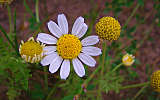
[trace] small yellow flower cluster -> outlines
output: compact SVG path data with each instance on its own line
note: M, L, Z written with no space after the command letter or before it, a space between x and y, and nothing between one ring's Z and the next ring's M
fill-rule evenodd
M126 66L131 66L134 62L135 60L134 59L135 57L134 56L127 53L128 54L124 55L122 59L122 63Z
M57 44L57 49L58 53L62 58L67 59L71 59L76 58L79 54L82 48L82 45L79 39L77 39L79 38L75 36L70 34L66 34L62 36L61 36L58 41Z
M117 40L118 39L120 35L121 29L120 23L115 19L112 17L104 17L100 19L98 23L97 23L95 27L96 31L96 32L100 38L105 39L110 41L115 40Z
M151 86L155 91L160 92L160 70L159 70L155 72L154 72L151 77Z
M21 46L20 44L19 51L21 56L26 62L35 63L40 61L43 57L43 49L45 45L42 44L41 45L39 41L35 41L33 37L30 37L27 42L23 43L25 42L21 41Z

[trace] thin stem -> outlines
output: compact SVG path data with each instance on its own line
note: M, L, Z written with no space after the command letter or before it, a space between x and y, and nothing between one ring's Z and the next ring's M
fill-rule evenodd
M121 67L122 64L123 66L123 63L121 63L117 65L112 71L112 74L114 72Z
M132 17L133 17L140 5L138 3L135 8L133 10L131 14L128 18L124 25L124 27L126 27L130 21Z
M121 32L122 34L125 30L125 29L132 18L135 14L140 5L138 3L135 8L133 10L131 14L128 18L123 27Z
M44 69L44 76L45 88L46 94L48 91L48 76L47 71L47 67L42 68Z
M150 84L149 80L148 82L141 83L137 84L129 85L121 87L120 88L120 89L124 89L135 88L145 86Z
M26 2L26 0L24 0L24 5L27 12L33 17L35 17L32 11Z
M90 26L89 24L88 32L87 32L89 36L91 34L94 26L94 24L98 15L99 15L99 12L97 12L98 5L93 1L95 0L90 0L91 3L93 8L92 9L89 15L91 19Z
M136 93L136 94L132 100L136 100L136 99L144 90L148 85L148 84L144 86Z
M96 74L101 68L99 65L93 73L92 73L88 79L84 81L82 85L85 85L87 87L89 82L91 81ZM82 87L79 93L80 95L83 91L83 88Z
M40 22L39 17L39 8L38 3L39 5L39 0L36 0L35 11L36 9L36 20L38 24Z
M107 45L105 41L103 41L103 46L104 44L103 49L102 62L101 77L103 77L104 70L105 62L106 51Z
M103 50L102 59L102 63L101 68L102 66L101 73L101 77L99 78L103 79L104 70L105 62L106 50L107 46L106 41L103 41ZM101 87L99 85L98 89L98 93L97 100L101 99L102 95L101 94Z
M15 47L11 40L8 36L6 32L2 26L0 24L0 29L10 44L14 49Z
M90 76L87 80L86 79L84 83L87 87L88 84L96 74L101 68L99 65L96 69Z
M52 95L56 89L60 82L57 82L53 87L49 93L48 94L46 98L46 100L50 100L50 99Z

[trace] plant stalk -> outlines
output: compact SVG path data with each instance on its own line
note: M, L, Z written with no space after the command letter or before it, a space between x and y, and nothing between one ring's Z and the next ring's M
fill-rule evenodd
M144 90L148 85L148 84L144 86L136 93L136 94L132 100L136 100L136 99Z
M118 69L124 64L122 63L118 64L112 71L112 74L114 72Z
M122 89L127 89L140 87L145 86L150 84L149 80L148 82L141 83L137 84L129 85L121 87L119 88Z
M48 76L47 71L47 67L44 66L44 77L45 89L46 93L48 93Z
M38 24L40 22L39 17L39 0L36 0L35 11L36 9L36 20Z

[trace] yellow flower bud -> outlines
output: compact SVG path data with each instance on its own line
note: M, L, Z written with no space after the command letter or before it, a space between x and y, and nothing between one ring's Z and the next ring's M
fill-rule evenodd
M132 55L129 55L127 52L127 54L123 56L122 61L122 63L126 66L131 66L134 62L135 61L134 58L136 58Z
M155 91L160 92L160 70L159 70L155 72L154 72L151 77L151 86L154 90Z
M115 18L111 17L104 17L100 19L98 23L97 22L95 26L96 32L100 38L111 41L113 40L117 40L118 39L120 35L121 29L120 23Z

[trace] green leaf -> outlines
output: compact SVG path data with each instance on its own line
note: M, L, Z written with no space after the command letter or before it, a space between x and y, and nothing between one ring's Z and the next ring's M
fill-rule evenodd
M13 88L9 88L6 94L7 94L9 100L15 100L15 98L19 95L21 95L16 91L17 90Z
M134 71L129 68L128 69L129 75L131 80L132 80L137 77L138 77L138 76L137 72Z
M89 84L87 88L87 90L93 90L95 87L95 85L91 84Z
M61 100L73 100L74 96L75 95L68 95L70 96L66 96Z
M33 15L32 11L26 2L26 0L24 0L24 5L27 12L33 17L34 17L34 13Z
M144 1L142 0L138 0L138 4L141 6L144 6Z

